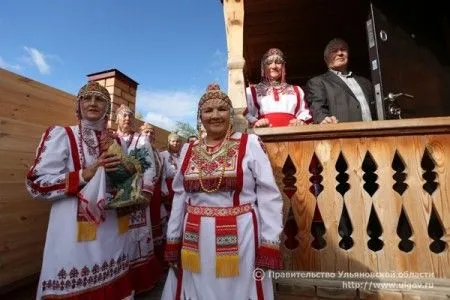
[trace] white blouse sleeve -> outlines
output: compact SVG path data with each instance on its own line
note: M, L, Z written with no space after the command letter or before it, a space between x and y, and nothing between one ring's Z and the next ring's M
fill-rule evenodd
M305 94L303 90L298 86L296 86L300 94L300 107L296 115L296 119L301 120L307 122L307 123L312 121L312 117L306 101L305 98Z
M157 178L156 169L155 159L153 151L153 147L152 149L150 142L145 139L144 136L140 135L138 139L139 141L137 148L142 149L140 148L144 148L148 153L146 157L146 161L150 166L144 171L143 178L143 191L148 193L153 194L156 183Z
M162 164L161 169L162 167L161 178L161 190L162 196L166 196L170 193L169 192L166 181L167 175L167 167L168 163L165 158L165 152L161 152L159 153L161 160Z
M80 181L79 170L75 171L70 148L69 140L65 128L61 127L50 127L44 132L39 145L36 151L36 157L33 165L28 172L26 180L26 188L33 198L52 200L57 200L69 196L74 196L78 193L80 186Z

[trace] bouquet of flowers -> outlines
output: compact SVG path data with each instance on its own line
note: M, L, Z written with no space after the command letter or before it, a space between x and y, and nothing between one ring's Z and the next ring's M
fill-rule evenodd
M111 172L107 172L107 179L110 185L114 190L114 197L105 205L105 209L114 209L127 207L144 204L148 203L148 199L142 194L142 178L144 171L150 167L150 163L145 159L149 154L148 150L144 148L135 149L126 154L121 146L117 141L113 133L110 131L103 135L102 136L100 146L101 151L105 151L108 153L113 154L121 158L122 162L118 167L118 170Z

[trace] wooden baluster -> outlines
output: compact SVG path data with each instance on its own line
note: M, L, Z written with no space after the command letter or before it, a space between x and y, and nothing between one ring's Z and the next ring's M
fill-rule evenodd
M399 218L397 228L397 234L401 240L398 245L399 249L404 252L410 252L414 247L414 242L411 241L410 238L413 234L411 224L404 208L403 203L402 205L401 212ZM392 162L391 166L394 171L393 178L395 182L393 185L393 188L401 197L407 189L409 185L405 183L407 176L408 175L404 172L406 168L403 159L398 151L396 151Z
M295 184L297 180L295 176L297 171L295 166L289 154L283 166L282 171L284 175L282 181L284 185L283 191L290 200L297 191L297 188ZM295 250L299 246L299 242L297 240L298 229L298 225L295 219L291 205L284 227L283 232L285 235L285 239L284 243L285 247L289 250Z
M364 190L372 197L379 188L379 184L377 183L378 175L375 173L378 168L370 152L367 151L362 164L362 170L366 173L362 176L365 182L363 186ZM375 252L381 250L384 245L383 241L379 239L383 232L382 226L379 219L374 206L372 203L369 221L367 227L367 233L370 238L368 242L368 248Z
M340 193L344 200L343 205L341 216L339 221L338 230L339 234L342 238L339 243L340 248L347 250L353 247L354 242L351 236L353 229L350 217L348 213L344 197L345 193L351 188L348 182L349 176L346 172L348 168L347 162L341 151L336 162L335 167L338 174L336 177L338 184L335 189Z
M312 222L311 227L311 233L314 239L311 244L314 249L318 250L322 249L327 245L326 240L322 237L326 233L326 229L317 203L317 199L320 194L324 188L322 184L323 178L321 174L323 170L323 167L318 158L315 152L311 160L309 167L309 171L312 175L309 180L312 184L308 190L315 196L316 200L316 204Z

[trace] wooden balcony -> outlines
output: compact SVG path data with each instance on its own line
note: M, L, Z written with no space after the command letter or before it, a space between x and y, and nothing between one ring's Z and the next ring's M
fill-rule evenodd
M284 269L306 272L329 272L335 274L322 278L281 278L276 281L280 299L304 297L327 297L348 299L372 297L387 299L396 299L408 295L423 299L427 297L445 297L450 294L450 253L448 248L450 223L450 117L414 119L277 128L257 129L267 148L276 179L284 199L284 216L283 251ZM371 290L363 286L344 284L357 281L362 283L372 282ZM374 283L397 283L387 288L375 287Z

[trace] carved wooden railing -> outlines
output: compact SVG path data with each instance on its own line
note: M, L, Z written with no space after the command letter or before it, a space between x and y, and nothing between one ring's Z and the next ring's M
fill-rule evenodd
M284 198L284 218L283 249L284 269L289 270L331 272L401 272L428 273L445 281L450 278L449 232L450 228L450 117L438 118L416 119L359 123L346 123L331 125L313 125L300 127L257 129L267 148L277 182Z

